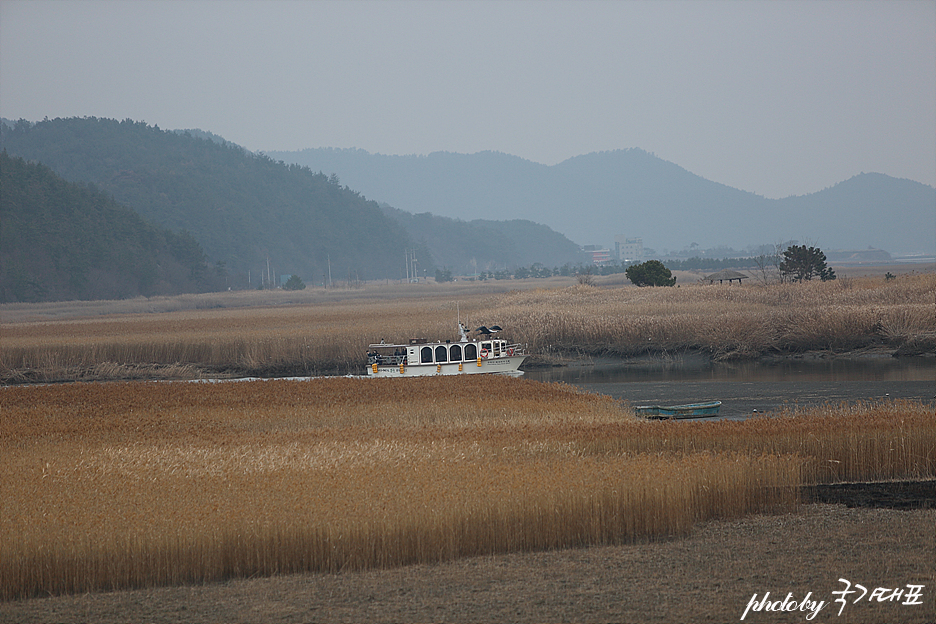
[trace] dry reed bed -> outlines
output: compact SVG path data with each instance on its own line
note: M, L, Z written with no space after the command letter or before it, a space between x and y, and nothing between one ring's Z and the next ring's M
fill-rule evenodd
M878 338L897 346L917 337L933 342L936 337L936 315L932 314L936 295L936 274L908 275L891 282L867 278L798 284L727 286L692 286L684 288L645 288L595 289L582 286L559 290L518 292L499 308L503 325L517 329L518 338L535 349L577 349L587 352L632 354L700 348L718 357L748 357L773 351L846 350L866 346Z
M67 301L36 303L12 303L0 304L0 317L9 323L40 322L73 318L91 318L103 316L171 313L200 310L321 305L354 301L409 299L440 296L449 301L473 296L501 294L508 291L547 287L564 287L576 283L576 278L552 278L515 281L457 282L438 284L422 282L418 285L398 282L368 282L352 289L343 286L326 289L312 287L301 291L271 290L245 290L168 296L142 297L121 300Z
M462 320L472 325L496 323L508 328L507 337L526 344L536 353L635 354L699 349L718 358L751 357L775 351L850 350L883 341L892 348L915 343L925 352L936 351L936 274L905 275L891 282L868 278L801 284L726 286L693 285L679 288L597 288L578 286L549 290L516 291L505 294L473 294L469 291L406 299L365 298L360 292L354 301L272 307L196 310L3 324L0 328L4 347L0 354L0 380L8 382L90 378L111 374L111 378L149 376L198 376L199 366L212 374L229 371L233 374L272 375L362 371L368 342L401 342L413 337L456 339L456 299Z
M845 481L873 481L903 478L926 479L936 475L936 415L931 407L915 401L864 401L811 408L790 409L766 416L738 421L703 421L690 423L660 422L649 428L645 423L595 426L587 439L581 439L581 449L588 454L694 453L699 452L761 454L795 456L801 459L801 478L804 485Z
M317 374L321 372L363 370L366 345L384 339L406 340L407 335L450 336L454 333L455 301L420 300L418 304L404 298L395 301L377 300L365 302L266 308L191 310L159 314L125 315L84 319L7 324L0 327L5 348L0 353L0 379L48 381L79 376L81 371L106 363L123 365L204 366L217 370L232 369L238 372L274 372L288 367L294 373ZM414 315L420 320L421 327L415 333Z
M0 388L0 469L6 477L0 484L0 597L5 600L44 594L208 581L232 577L303 570L337 570L443 560L467 555L630 541L684 533L698 520L792 508L803 482L841 479L932 477L936 472L936 417L922 405L908 402L858 405L742 422L666 423L637 421L625 405L562 385L488 376L400 380L332 379L204 384L132 383Z

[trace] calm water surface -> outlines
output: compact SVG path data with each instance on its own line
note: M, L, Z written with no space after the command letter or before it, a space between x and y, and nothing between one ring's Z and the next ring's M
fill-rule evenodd
M540 381L570 383L588 391L609 395L636 405L669 405L716 400L723 401L720 417L733 419L746 418L753 414L778 410L785 407L818 405L846 401L905 398L933 403L936 392L936 358L897 358L883 357L863 359L805 359L725 363L712 363L701 359L683 358L647 360L639 359L625 362L581 364L559 368L527 371L523 377Z
M540 381L560 381L573 384L591 384L660 381L685 381L778 382L798 380L819 381L929 381L936 384L936 358L905 358L877 357L865 359L778 359L774 361L713 362L690 358L665 360L661 359L639 359L623 362L589 364L585 363L556 368L527 371L523 377Z

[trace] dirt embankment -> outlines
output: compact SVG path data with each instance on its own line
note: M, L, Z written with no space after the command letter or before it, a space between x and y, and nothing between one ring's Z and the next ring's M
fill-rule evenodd
M903 510L918 509L936 509L936 480L922 480L920 481L900 481L865 483L845 483L814 485L803 488L802 493L803 502L812 503L843 504L851 508L879 508Z

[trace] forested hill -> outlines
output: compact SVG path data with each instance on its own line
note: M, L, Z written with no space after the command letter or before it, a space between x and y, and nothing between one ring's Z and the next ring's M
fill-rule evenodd
M257 286L260 274L297 275L309 285L320 284L329 273L334 281L405 278L407 251L415 251L420 270L432 276L436 268L450 269L455 275L540 262L551 267L582 260L576 245L562 235L531 221L474 223L430 215L386 210L346 185L332 171L285 164L248 151L213 134L201 130L167 131L139 122L91 118L50 119L37 123L4 121L0 137L0 147L15 155L45 164L67 180L95 184L151 222L173 230L187 230L202 245L212 264L223 263L233 288Z
M224 279L206 264L203 251L192 237L184 233L175 233L149 225L135 212L115 202L111 196L96 189L62 180L47 167L0 153L0 303L87 299L121 298L213 290L223 287Z
M246 287L249 270L254 287L259 283L258 276L270 266L274 274L297 274L307 282L318 281L330 270L335 279L397 278L405 269L403 249L415 246L400 224L384 215L377 204L324 175L296 165L287 165L248 152L238 146L166 131L140 122L90 118L51 119L33 125L23 121L2 129L0 145L11 154L45 164L67 180L94 184L151 222L171 230L187 230L201 244L212 263L223 262L235 287Z

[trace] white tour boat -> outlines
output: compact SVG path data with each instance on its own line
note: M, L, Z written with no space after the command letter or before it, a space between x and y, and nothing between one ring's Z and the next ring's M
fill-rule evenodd
M460 338L458 342L447 341L429 342L424 339L411 339L408 344L371 344L368 348L368 362L367 375L374 377L402 377L488 373L522 374L517 370L527 356L521 344L510 344L507 340L492 338L501 328L495 325L477 328L481 338L469 339L466 328L459 323Z

